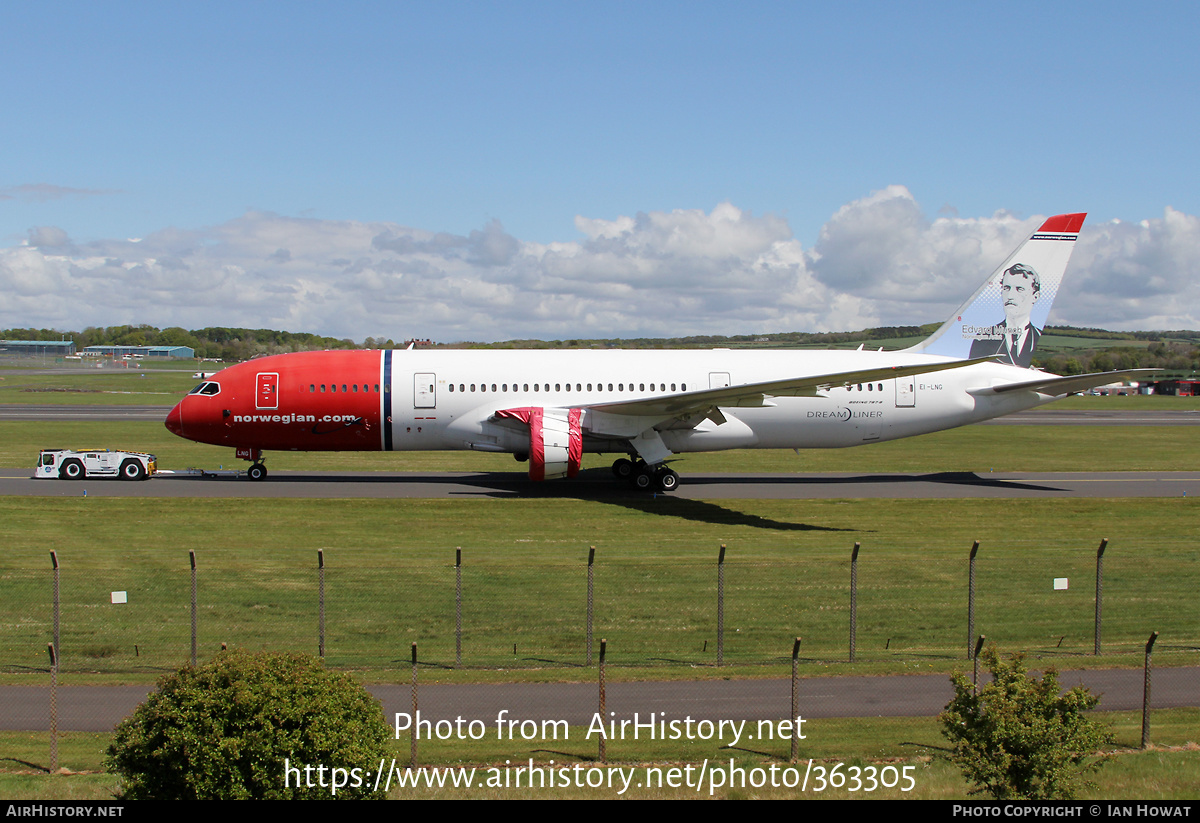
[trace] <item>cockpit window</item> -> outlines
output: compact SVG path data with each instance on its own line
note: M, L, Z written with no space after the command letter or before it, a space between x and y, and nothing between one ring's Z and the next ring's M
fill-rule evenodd
M217 395L220 391L220 384L212 381L207 381L200 384L188 393L191 394L198 394L210 396Z

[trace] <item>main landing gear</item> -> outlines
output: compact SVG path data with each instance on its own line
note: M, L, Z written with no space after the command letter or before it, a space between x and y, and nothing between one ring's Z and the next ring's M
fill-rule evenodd
M628 481L636 490L670 492L674 491L679 487L680 479L678 474L664 465L648 466L643 460L632 461L626 458L620 458L613 463L612 470L615 477Z

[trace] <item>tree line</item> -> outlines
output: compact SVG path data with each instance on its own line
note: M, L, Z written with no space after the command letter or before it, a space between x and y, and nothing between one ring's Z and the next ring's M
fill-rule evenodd
M189 346L198 357L241 362L256 356L311 350L397 348L391 338L367 337L361 344L349 339L278 330L213 327L190 331L179 327L160 329L147 325L89 327L80 332L43 329L0 329L0 340L74 340L78 351L92 345ZM1188 330L1145 332L1112 332L1104 329L1046 326L1042 349L1035 355L1033 365L1054 373L1067 375L1135 368L1153 368L1175 373L1200 372L1200 332ZM876 345L900 349L932 333L939 324L922 326L885 326L849 332L789 332L737 335L703 335L668 338L618 338L551 340L513 340L489 343L465 342L430 344L436 348L493 348L516 349L578 348L701 348L761 345L782 347ZM1094 339L1097 345L1055 348L1053 336Z
M373 348L388 348L396 346L390 339L368 337L361 345L349 339L277 330L213 327L196 330L186 330L180 327L161 329L148 325L123 325L106 327L89 327L80 332L39 329L0 329L0 339L17 340L73 340L78 351L96 345L141 346L186 346L193 349L197 357L233 361L247 360L255 356L313 350Z

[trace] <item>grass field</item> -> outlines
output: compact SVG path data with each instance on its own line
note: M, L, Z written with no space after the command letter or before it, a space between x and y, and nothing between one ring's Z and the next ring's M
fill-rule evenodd
M1026 648L1041 664L1137 666L1149 631L1160 631L1157 665L1196 664L1200 648L1195 500L961 500L689 501L672 497L579 500L565 483L559 499L377 500L193 500L8 497L0 500L0 663L3 683L45 683L45 647L50 631L48 550L56 550L62 566L64 682L148 682L186 658L189 635L189 548L199 555L201 658L227 643L254 648L316 650L316 550L326 550L328 659L372 681L404 680L409 642L421 644L424 682L592 679L595 670L581 667L587 549L596 545L596 636L609 638L611 679L783 676L793 636L803 636L804 674L950 671L964 662L967 550L979 538L976 628L1007 650ZM690 471L801 471L906 472L1194 469L1197 438L1190 427L976 427L858 449L810 452L742 452L689 456L675 465L685 475ZM925 759L942 740L929 720L830 720L803 755L863 763L884 760L920 765L917 797L965 797L966 786L947 764ZM39 446L88 444L154 450L165 468L230 465L229 451L179 441L157 424L12 423L0 427L0 467L30 467ZM1196 710L1156 712L1156 742L1178 749L1124 754L1106 768L1097 798L1196 798ZM63 739L78 775L23 774L45 761L46 735L1 735L0 797L108 797L116 783L97 771L106 736L71 735ZM272 469L523 470L509 458L470 454L271 454ZM1105 657L1090 657L1094 555L1100 537L1111 540L1105 563ZM849 552L860 541L858 663L846 664ZM727 543L725 668L715 668L716 552ZM464 554L464 669L453 669L454 547ZM526 752L434 750L427 763L491 763ZM625 762L691 762L710 753L630 750L614 755ZM1123 746L1136 744L1137 717L1118 716ZM1077 398L1068 403L1158 401L1177 398ZM795 796L796 792L725 791L724 797ZM778 762L778 753L743 753L746 764ZM129 591L127 606L109 604L110 591ZM459 797L456 791L421 790L415 797ZM685 797L695 793L670 789L640 796ZM521 793L486 790L469 796L510 797ZM1054 577L1070 578L1068 591L1053 591ZM611 796L583 789L554 796ZM407 757L407 741L397 741L398 760ZM591 755L570 749L571 763Z
M113 405L173 405L200 381L191 376L197 369L193 363L187 369L158 367L139 369L97 369L93 372L81 373L64 371L60 374L26 374L19 371L0 369L0 404Z
M750 786L774 765L778 773L788 765L789 745L785 740L732 749L698 742L682 747L643 740L608 746L611 767L638 770L625 797L647 799L743 799L776 798L840 799L963 799L969 787L952 765L938 757L946 744L933 718L833 719L810 720L799 754L800 776L810 760L828 770L842 762L844 774L851 766L910 767L915 786L910 792L879 788L872 792L827 788L817 791L817 780L811 780L807 790ZM1200 769L1200 750L1196 745L1200 714L1195 708L1154 711L1152 718L1154 748L1139 752L1140 713L1100 713L1096 716L1113 727L1117 737L1116 756L1097 774L1098 787L1085 793L1082 799L1159 801L1195 799L1195 775ZM10 799L110 799L119 786L116 778L103 772L103 752L110 734L64 734L59 742L60 774L47 775L47 734L0 733L0 749L6 753L0 764L0 796ZM462 744L421 743L420 762L436 769L475 770L480 780L504 764L549 766L586 768L596 764L596 742L584 740L585 729L573 727L570 738L546 752L542 741L522 746L485 739L472 744L465 757ZM604 788L524 788L448 788L392 789L392 799L509 799L614 798L619 790ZM746 772L746 787L637 787L656 767L665 779L667 769L693 765L692 774L702 762L724 769L720 780L727 784L729 760ZM409 741L405 735L391 745L398 766L409 763Z
M454 665L454 548L463 547L464 665L468 668L537 669L541 678L566 677L584 658L587 547L597 546L595 634L609 638L613 665L665 670L651 676L679 677L716 662L716 548L726 542L724 659L729 664L779 666L796 635L805 636L805 658L823 664L844 660L847 649L849 549L860 541L858 655L878 670L909 671L917 658L948 667L965 651L966 555L973 539L984 541L978 565L976 630L1007 646L1053 657L1091 652L1094 546L1106 536L1105 634L1108 652L1134 655L1151 631L1159 631L1162 660L1200 644L1200 609L1193 595L1199 548L1180 524L1192 517L1193 500L1021 500L704 501L634 498L604 500L196 500L68 498L0 499L0 576L8 593L0 607L0 662L10 673L40 666L50 628L48 550L56 550L63 570L62 656L68 672L151 672L175 665L186 657L190 634L188 550L199 556L202 657L214 653L221 642L254 648L316 650L316 552L325 550L328 660L337 665L380 670L402 668L410 642L418 642L429 665ZM111 591L129 591L129 605L108 604ZM1061 576L1072 581L1069 591L1054 591L1051 583ZM444 675L473 680L467 670Z

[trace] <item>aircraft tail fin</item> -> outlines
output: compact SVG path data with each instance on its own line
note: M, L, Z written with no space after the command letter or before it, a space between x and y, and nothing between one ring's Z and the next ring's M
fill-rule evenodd
M1086 214L1062 214L1047 219L934 334L908 351L966 359L994 355L997 361L1025 367L1029 366Z

